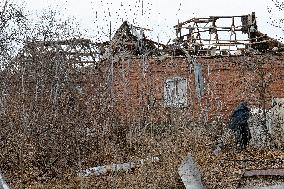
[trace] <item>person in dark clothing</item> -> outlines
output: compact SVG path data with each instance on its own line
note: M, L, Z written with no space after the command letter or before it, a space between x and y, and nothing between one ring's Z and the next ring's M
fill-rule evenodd
M239 148L241 149L245 149L247 145L248 145L251 138L251 135L248 124L248 120L250 116L250 108L248 107L246 102L241 102L235 109L232 114L230 120L229 124L229 128L234 131L237 146L241 147Z

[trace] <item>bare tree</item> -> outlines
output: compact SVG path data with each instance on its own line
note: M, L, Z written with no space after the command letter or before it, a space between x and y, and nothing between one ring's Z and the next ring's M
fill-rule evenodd
M18 6L11 1L7 0L1 3L0 4L0 58L1 68L3 69L7 63L12 57L14 55L22 42L23 37L23 27L25 26L26 22L26 18L22 8Z

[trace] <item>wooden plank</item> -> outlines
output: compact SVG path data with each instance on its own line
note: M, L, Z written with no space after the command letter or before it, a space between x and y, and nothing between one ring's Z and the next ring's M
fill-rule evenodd
M249 170L245 171L244 175L242 176L246 177L259 176L282 176L283 178L284 174L284 169L256 169L254 170Z

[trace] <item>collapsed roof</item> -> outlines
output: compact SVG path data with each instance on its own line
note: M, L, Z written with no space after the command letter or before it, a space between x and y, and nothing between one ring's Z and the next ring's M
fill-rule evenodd
M109 55L132 56L136 56L146 54L151 56L157 54L160 46L165 46L159 43L158 43L146 38L144 31L149 31L149 29L138 27L131 24L126 21L124 21L117 31L115 33L111 40L102 44L101 53L103 59L106 59Z
M116 32L111 40L105 43L103 50L101 52L103 55L104 59L110 55L129 55L136 56L145 54L149 56L159 56L163 55L176 56L184 56L187 54L191 55L211 57L220 56L241 55L253 53L256 54L272 51L276 52L284 50L284 44L264 34L258 30L255 13L251 14L236 16L212 16L204 18L195 18L179 23L174 27L176 31L176 38L172 44L164 44L158 43L146 38L144 31L149 30L144 28L134 26L125 21Z
M88 39L74 39L59 41L36 41L30 42L23 48L30 49L38 49L38 52L48 51L59 52L65 55L68 59L77 60L78 63L85 64L91 64L95 63L95 67L99 62L112 58L116 63L121 58L137 57L141 55L145 55L155 57L161 57L172 56L184 56L191 55L207 57L226 56L264 53L265 52L278 52L284 50L284 44L258 31L255 13L239 16L212 16L204 18L195 18L179 23L174 27L176 31L176 37L171 44L162 44L147 38L144 31L151 31L145 28L135 26L125 21L121 25L110 40L102 43L95 43ZM27 57L28 52L24 53Z
M193 18L189 20L179 23L174 27L176 31L176 36L175 43L181 47L188 51L189 54L202 55L200 56L235 55L241 55L250 51L256 51L261 53L269 51L275 51L282 50L284 44L258 31L255 13L254 12L251 14L239 16L212 16L205 18Z

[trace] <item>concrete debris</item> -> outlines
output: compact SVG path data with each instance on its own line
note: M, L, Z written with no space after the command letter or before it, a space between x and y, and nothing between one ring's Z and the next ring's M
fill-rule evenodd
M85 176L83 177L94 175L98 176L106 174L112 172L125 172L130 171L135 168L141 167L143 165L147 163L151 163L158 162L160 161L159 157L152 157L150 158L142 159L138 161L125 163L118 164L114 164L99 166L87 169L78 174L80 175L78 176Z
M186 189L204 189L204 187L201 181L201 176L197 166L191 155L189 155L182 163L178 169L178 172L183 182Z
M9 188L4 179L4 178L0 172L0 189L9 189Z

